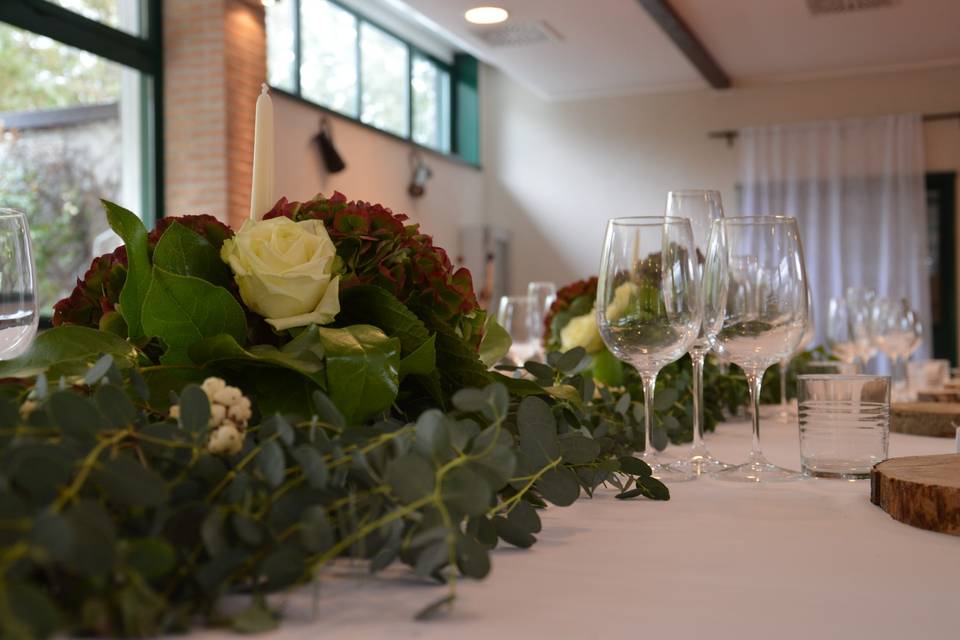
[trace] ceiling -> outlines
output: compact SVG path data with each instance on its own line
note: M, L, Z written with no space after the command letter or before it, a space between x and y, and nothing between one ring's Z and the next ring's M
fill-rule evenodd
M636 0L390 0L390 4L411 9L420 25L424 24L487 63L497 67L544 98L556 100L637 93L665 92L708 87L703 78ZM892 5L837 13L812 15L807 0L670 0L670 4L693 31L736 86L908 68L960 64L960 0L882 0ZM462 13L476 4L498 4L511 12L506 26L517 31L514 35L540 37L538 42L495 47L481 36L503 26L481 27L466 23ZM846 5L871 4L877 0L842 0Z

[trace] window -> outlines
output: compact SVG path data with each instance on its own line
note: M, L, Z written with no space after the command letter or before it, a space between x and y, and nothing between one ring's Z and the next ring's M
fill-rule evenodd
M466 56L472 64L473 72L462 92L457 71L459 65L449 65L439 61L333 0L278 0L267 8L268 79L272 87L388 133L441 153L457 154L471 163L477 163L475 141L463 140L457 149L455 131L461 132L459 138L476 137L476 61ZM464 102L457 111L472 123L454 122L454 94Z
M0 75L5 81L0 96L0 206L24 211L30 224L38 275L38 304L46 317L55 302L69 293L94 256L111 250L121 243L107 225L99 198L109 199L143 215L148 226L159 212L159 166L156 143L158 122L154 110L159 57L144 56L144 51L159 51L155 39L132 36L148 4L135 0L58 0L54 4L34 0L22 3L7 3L0 6Z

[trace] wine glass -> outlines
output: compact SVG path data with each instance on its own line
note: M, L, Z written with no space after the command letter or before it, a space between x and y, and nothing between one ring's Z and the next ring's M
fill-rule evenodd
M531 315L530 320L532 325L531 329L533 338L539 346L536 356L538 360L543 360L544 353L543 346L543 338L546 331L545 320L551 306L556 299L556 285L551 282L529 282L527 292L531 300Z
M828 321L826 335L827 345L834 357L847 364L855 365L857 358L857 350L849 319L848 307L845 298L830 298L828 313Z
M667 192L666 216L690 219L695 247L695 257L694 266L698 283L702 276L702 266L705 259L712 224L713 220L724 217L720 191L710 190L680 190ZM711 349L702 327L697 339L689 350L693 368L693 440L689 453L671 466L685 472L689 471L697 475L714 472L732 466L718 460L709 453L703 438L703 371L705 355Z
M718 479L753 482L791 480L799 477L799 473L770 464L761 453L759 431L759 399L763 374L767 368L795 351L808 324L807 285L802 246L795 218L775 216L758 216L742 218L726 218L715 221L704 274L704 315L711 346L743 369L749 385L752 411L753 443L747 463L715 473Z
M890 360L893 371L892 384L894 396L902 397L906 377L901 375L901 364L909 355L916 340L916 318L906 299L895 299L881 296L873 302L872 323L876 344Z
M860 287L849 287L846 292L846 299L848 311L848 320L858 360L860 361L862 371L866 371L868 363L876 354L878 346L876 339L874 325L874 306L877 296L875 291Z
M11 209L0 209L0 361L16 358L28 349L36 335L39 321L35 272L29 228L25 215Z
M513 341L506 357L515 365L520 366L535 357L540 348L533 326L533 305L530 296L525 295L519 296L502 296L499 303L497 321L508 333Z
M666 482L695 479L693 472L670 468L668 457L655 451L651 443L651 433L655 425L653 409L656 376L664 366L681 358L697 339L701 324L701 311L694 259L695 246L690 220L671 217L633 217L608 220L601 263L596 303L598 325L603 342L616 357L631 364L639 373L643 383L645 446L641 459L651 466L654 476Z

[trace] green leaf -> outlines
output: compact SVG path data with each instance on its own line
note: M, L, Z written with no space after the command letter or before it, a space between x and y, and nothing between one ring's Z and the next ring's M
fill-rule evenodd
M305 345L304 349L296 351L288 349L289 345L281 349L266 345L257 345L248 350L243 348L234 336L221 334L203 339L190 346L188 352L190 360L199 365L216 367L227 366L238 368L249 368L253 366L265 369L277 367L289 370L304 376L317 385L324 386L326 381L321 347L314 328L312 334L313 342L301 341ZM260 371L261 375L270 376L269 371ZM312 352L311 345L319 350L319 354Z
M501 516L496 516L493 521L498 537L511 545L522 548L527 548L533 545L536 541L536 537L515 523Z
M176 555L172 547L167 541L157 538L141 538L131 542L126 551L126 561L131 566L148 581L156 580L165 576L176 566Z
M229 269L220 257L219 252L201 235L177 222L173 222L166 229L154 249L152 258L154 266L159 267L171 273L186 276L192 276L220 286L227 286L231 278Z
M0 362L0 378L9 377L28 378L49 371L51 376L78 374L84 374L89 364L96 361L104 354L112 355L116 365L124 368L132 366L136 362L137 354L136 349L124 339L114 334L76 325L66 325L40 332L28 352L15 359Z
M276 433L282 443L289 447L294 443L295 437L295 433L293 427L282 415L276 414L267 417L261 422L259 438L264 439Z
M132 340L144 336L142 317L144 306L151 283L151 272L148 248L148 234L141 220L130 211L114 203L102 200L109 225L125 242L127 257L127 274L119 299L119 309L127 325L128 335Z
M179 422L186 431L196 434L206 433L211 415L210 403L207 395L199 385L189 385L183 389L179 399L180 415Z
M620 469L622 472L641 477L651 477L652 471L648 464L641 459L630 456L626 456L619 459Z
M442 500L454 511L470 516L477 516L485 513L491 504L493 493L490 487L483 477L464 465L453 469L444 475L441 485Z
M346 421L343 415L327 394L317 390L312 395L313 403L316 409L317 417L322 421L330 425L339 429L343 429L346 425Z
M302 444L297 447L291 452L294 458L306 477L309 486L313 489L322 489L326 488L329 478L329 471L325 461L318 451L312 446L308 444Z
M269 485L274 488L278 487L283 483L284 477L285 466L283 449L276 441L273 440L263 443L261 452L257 457L257 465Z
M446 416L440 410L432 409L423 413L416 422L415 433L416 448L425 457L441 460L446 459L450 453L450 424Z
M38 516L34 523L30 541L42 548L55 559L61 561L69 559L73 546L73 532L69 521L63 516L49 512L44 512Z
M431 336L425 341L414 351L401 359L399 367L399 375L401 379L411 374L428 375L436 369L436 362L437 356L435 342L435 336Z
M225 289L195 277L178 275L154 266L152 281L144 299L144 309L149 311L143 318L143 330L147 335L160 338L168 347L168 359L170 364L177 364L189 360L186 354L188 349L203 339L227 333L240 343L245 339L247 328L244 310L234 297Z
M670 496L668 487L658 479L651 477L645 477L637 479L637 486L643 491L643 495L654 500L669 500Z
M592 368L594 379L598 382L611 387L619 387L624 385L625 372L624 371L624 364L620 361L607 349L603 349L592 356L593 363Z
M435 476L434 470L430 463L417 453L408 453L392 461L387 469L384 479L401 501L408 504L434 492Z
M512 340L509 334L495 319L493 315L489 315L486 320L484 328L484 333L480 344L479 353L480 360L488 367L492 367L504 357L508 352L512 344Z
M242 513L233 513L231 519L231 523L238 539L242 542L252 547L257 547L263 543L263 530L258 522L249 516Z
M49 411L56 425L66 434L85 441L95 439L98 433L107 427L106 421L92 401L72 391L60 391L51 395L48 404Z
M13 621L0 618L0 622L5 622L4 638L27 638L38 639L51 637L60 625L58 610L48 595L32 584L13 582L6 582L0 596L5 600L2 609L10 614L26 635L21 635L15 631Z
M128 396L121 388L110 384L99 386L95 394L95 402L100 412L105 418L110 428L119 429L131 424L137 418L137 410Z
M417 575L424 576L431 576L449 562L449 552L446 541L442 539L427 546L420 551L413 569Z
M84 385L92 386L101 380L107 373L113 365L113 358L110 354L106 354L99 359L85 374L83 379Z
M585 369L591 362L584 347L577 347L562 354L555 366L556 369L567 375L573 375Z
M518 411L517 419L520 438L520 448L529 458L531 463L539 467L550 463L561 456L560 449L557 439L557 432L556 421L550 408L543 400L534 396L528 396L521 401Z
M146 468L129 454L123 454L115 458L104 461L92 474L92 478L104 491L111 502L124 507L156 507L165 503L168 496L168 490L163 478L155 472Z
M563 467L555 467L545 472L535 483L535 487L544 499L558 506L569 506L579 497L580 487L576 474L570 469Z
M457 566L463 574L478 580L486 577L489 573L491 565L487 549L478 541L472 537L460 535L457 540L456 549Z
M654 409L658 412L664 412L670 409L677 400L679 396L678 392L675 388L666 387L657 392L654 398Z
M326 514L326 507L322 505L317 505L309 508L305 511L301 519L300 538L305 548L311 553L315 554L324 552L334 545L335 538L334 531Z
M539 516L533 506L528 502L524 500L520 500L509 512L506 518L529 533L537 533L541 531L542 525Z
M395 400L399 387L399 363L400 343L398 339L388 337L379 329L370 325L355 325L341 329L318 328L318 334L326 354L327 392L349 423L361 422L387 409Z
M261 599L255 598L251 606L240 614L231 619L230 624L231 629L235 632L243 634L258 634L276 629L279 625L279 616L268 609L265 602Z
M594 461L600 454L601 448L597 441L578 434L559 439L560 448L564 461L569 464L586 464Z
M74 503L65 514L73 533L73 543L71 551L69 565L76 570L86 574L96 575L105 573L110 570L114 562L115 542L116 535L113 521L104 507L97 501L82 499Z
M308 564L304 553L297 547L288 545L279 547L265 558L260 567L260 572L267 580L265 588L273 590L292 585L298 581L303 575Z
M495 526L492 519L482 516L470 518L468 522L466 531L483 545L486 549L492 549L496 547L498 537Z

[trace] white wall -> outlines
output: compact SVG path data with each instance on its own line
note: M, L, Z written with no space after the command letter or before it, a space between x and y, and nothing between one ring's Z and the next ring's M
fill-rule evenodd
M597 99L556 103L544 102L497 71L487 68L482 75L482 158L485 169L484 207L488 221L512 231L513 253L511 285L516 293L530 280L552 279L561 284L597 273L604 221L612 216L661 214L667 190L679 188L720 188L729 215L734 213L737 152L723 141L706 137L709 131L749 125L910 112L928 113L960 110L960 67L948 68L733 89ZM960 125L954 120L924 125L928 170L960 170Z
M455 262L459 251L459 230L463 226L478 222L482 217L482 171L432 153L423 154L433 173L422 198L411 198L407 192L410 176L410 145L345 119L330 115L335 145L347 165L343 172L327 175L313 138L319 132L320 110L298 101L277 95L274 99L277 147L275 154L275 188L277 197L284 196L292 200L307 200L319 192L329 196L337 189L351 199L380 203L398 213L406 213L414 221L420 223L424 232L433 236L437 245L443 247Z

